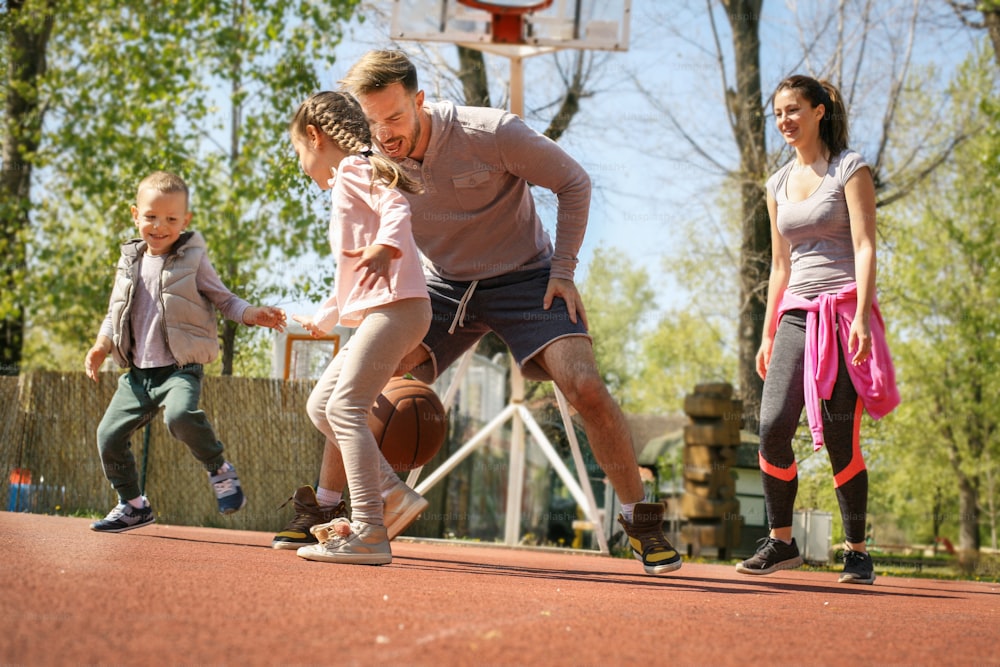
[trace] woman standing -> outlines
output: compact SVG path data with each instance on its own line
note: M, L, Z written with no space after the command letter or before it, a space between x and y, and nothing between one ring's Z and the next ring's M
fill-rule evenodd
M877 420L900 402L884 334L884 325L876 303L875 192L871 170L858 153L848 149L847 114L838 90L827 82L796 74L779 83L772 103L778 129L796 157L770 177L766 186L772 238L772 261L763 337L755 362L764 383L761 405L759 458L770 530L755 555L736 566L739 573L761 575L799 566L803 561L792 535L792 518L797 488L797 470L792 444L802 410L805 405L816 450L826 444L833 470L834 484L846 534L842 583L872 584L875 577L865 542L867 512L868 476L858 438L862 408Z

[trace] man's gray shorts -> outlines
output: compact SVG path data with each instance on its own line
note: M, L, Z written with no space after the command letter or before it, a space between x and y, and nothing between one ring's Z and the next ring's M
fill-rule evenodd
M422 342L431 355L430 368L421 367L413 370L415 376L428 380L436 377L458 359L481 338L490 331L494 331L509 348L528 380L551 380L532 358L551 342L567 336L589 336L578 314L576 323L571 322L564 299L556 298L549 310L543 310L543 302L549 279L549 268L521 271L479 281L465 304L464 317L456 317L472 281L449 281L436 276L426 278L433 309L433 317L430 329Z

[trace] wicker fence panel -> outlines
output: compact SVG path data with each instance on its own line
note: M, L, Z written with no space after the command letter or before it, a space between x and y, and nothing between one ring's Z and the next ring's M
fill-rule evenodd
M95 432L107 401L114 389L114 378L108 375L95 384L82 373L45 372L22 374L19 396L19 406L23 423L20 468L30 471L32 483L30 505L31 511L52 511L71 512L88 509L110 509L115 503L115 495L103 477L97 453Z
M324 441L304 411L313 382L233 377L206 377L202 387L201 404L225 449L225 455L236 467L249 502L244 509L230 516L220 516L206 474L185 445L169 435L160 413L147 428L136 431L131 446L158 521L171 524L277 532L293 514L291 503L278 510L298 486L317 483ZM118 500L103 473L97 450L96 429L116 389L119 373L101 373L97 384L81 373L38 372L0 378L0 460L3 496L20 511L103 516ZM453 536L492 540L502 535L508 468L506 437L497 433L492 444L468 458L445 479L425 494L431 506L409 530L408 535L431 537ZM449 439L426 469L432 471L482 426L461 419L452 425ZM543 467L528 479L524 497L528 505L547 507L549 476L544 474L544 461L528 460L529 468ZM535 539L546 536L546 522L538 520L538 508L525 507L521 526ZM12 485L10 480L21 470L30 471L30 485Z
M19 376L0 376L0 459L4 464L0 481L0 489L3 493L2 498L10 501L2 507L12 511L22 499L19 495L20 487L11 487L20 474L17 463L22 457L23 412L19 406Z
M185 446L168 435L162 420L156 420L151 441L146 492L164 522L270 531L278 531L291 513L290 505L279 513L278 508L298 486L315 483L320 467L324 439L305 415L305 404L312 384L268 379L208 377L203 384L202 406L225 448L225 456L235 465L248 500L247 507L232 516L224 517L219 514L206 475Z
M234 377L209 377L204 380L201 405L226 448L226 456L236 467L249 502L246 509L227 518L218 514L207 476L185 445L169 435L160 416L151 422L147 444L145 429L141 429L132 437L133 452L140 468L145 468L146 491L159 520L172 524L214 526L267 531L278 530L291 514L291 506L277 510L297 486L315 483L321 460L323 440L304 412L311 383ZM96 429L117 386L118 373L104 373L95 384L82 373L32 372L16 378L0 378L0 407L2 418L0 457L4 472L3 488L9 504L16 500L18 509L40 512L105 514L117 501L115 493L103 475L97 451ZM30 488L10 484L20 470L30 471Z

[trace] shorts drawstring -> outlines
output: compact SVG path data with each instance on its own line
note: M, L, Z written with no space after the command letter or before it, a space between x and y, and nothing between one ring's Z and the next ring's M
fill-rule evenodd
M448 331L449 334L453 334L456 328L464 325L464 320L466 315L467 305L471 298L478 284L479 280L473 280L470 284L460 301L458 305L454 319Z

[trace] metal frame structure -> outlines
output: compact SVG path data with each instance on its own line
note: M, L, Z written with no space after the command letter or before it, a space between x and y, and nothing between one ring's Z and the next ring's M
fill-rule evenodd
M505 521L504 543L511 546L519 544L526 452L525 427L546 457L575 500L583 509L593 528L601 553L610 554L601 513L597 506L566 399L557 386L553 385L564 426L570 446L578 481L569 470L524 403L524 380L515 362L511 364L511 399L507 406L494 417L426 478L418 483L422 467L409 472L407 484L423 495L463 461L487 442L487 438L510 420L512 424ZM471 362L474 350L470 349L463 356L447 390L442 398L442 402L449 410L459 386Z

